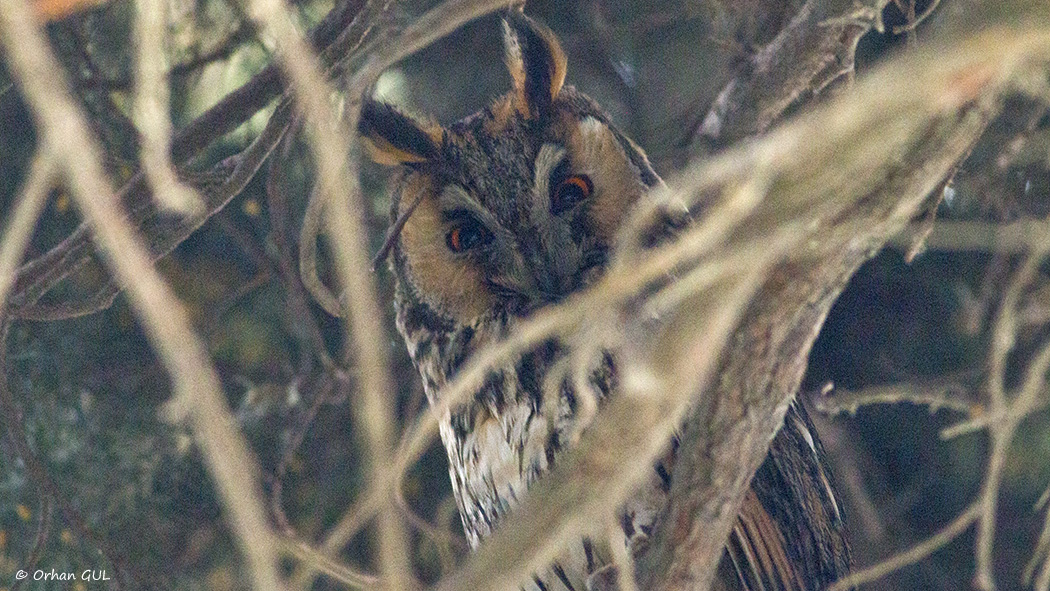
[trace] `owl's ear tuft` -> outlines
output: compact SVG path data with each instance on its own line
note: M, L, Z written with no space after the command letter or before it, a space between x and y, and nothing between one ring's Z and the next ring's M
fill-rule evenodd
M544 25L524 15L520 10L510 9L503 15L505 59L513 81L519 110L527 117L537 117L548 111L551 104L558 95L565 81L567 66L566 57L554 33Z
M438 158L445 131L437 124L420 122L402 113L390 104L367 99L363 104L358 127L371 158L378 163L387 165L418 164Z

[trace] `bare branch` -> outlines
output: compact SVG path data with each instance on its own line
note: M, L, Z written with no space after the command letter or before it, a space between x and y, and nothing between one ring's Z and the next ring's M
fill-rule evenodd
M136 82L134 104L135 120L141 136L141 154L142 164L153 190L153 196L162 208L183 214L200 212L204 205L196 194L181 185L173 171L168 156L170 147L171 123L169 116L169 95L168 82L164 74L167 31L167 4L150 0L136 0L136 12L135 45L137 49L136 64Z
M45 144L38 152L33 160L18 202L15 206L6 230L0 243L0 301L5 303L15 280L17 268L28 245L40 214L57 175L57 166L53 154Z
M282 538L282 547L284 551L317 571L322 572L336 580L345 584L354 589L375 589L381 581L376 577L361 573L347 567L331 557L325 552L319 551L304 543L286 538ZM304 585L296 588L305 589Z
M880 11L889 0L857 2L850 0L808 0L775 39L752 56L747 66L723 88L697 131L698 139L709 153L724 148L741 139L765 131L790 106L805 94L816 92L839 77L852 72L854 49L859 38L874 26L880 25Z
M31 10L24 0L13 0L0 6L0 36L6 48L9 64L18 79L38 123L39 131L68 177L73 192L118 280L128 289L129 296L157 352L169 368L176 394L170 405L176 416L189 417L206 462L217 483L239 545L250 564L249 571L255 588L268 591L281 588L276 561L276 539L267 522L261 499L258 470L246 443L228 409L206 351L194 334L186 312L152 267L147 251L118 207L117 199L102 169L101 156L81 112L59 74L61 70L33 18Z
M879 579L902 568L919 562L957 537L972 525L977 519L980 513L980 502L975 502L945 527L929 538L907 550L898 553L872 566L859 570L836 582L828 591L844 591Z
M1047 591L1050 587L1050 511L1044 515L1044 522L1035 548L1029 561L1026 565L1022 575L1022 583L1026 585L1033 585L1036 591ZM1036 504L1035 510L1046 509L1047 494L1048 488ZM1039 568L1038 574L1034 571Z
M348 342L353 344L360 380L360 397L356 410L358 427L364 432L373 479L381 482L391 458L396 420L389 401L392 391L387 348L376 344L386 343L367 248L368 233L361 217L350 212L364 212L365 207L358 184L356 163L346 156L350 135L327 101L332 91L324 79L320 66L308 45L295 29L286 5L279 0L245 0L246 12L262 31L276 39L280 51L278 57L301 107L319 176L319 192L324 198L327 226L342 287L348 290L352 285L355 292L346 299ZM396 508L388 499L380 506L379 521L380 566L386 589L401 590L411 588L411 568L408 559L406 535ZM353 125L357 114L349 116Z
M981 511L979 517L975 554L977 564L974 585L987 591L995 590L992 559L999 491L1007 454L1019 423L1038 405L1039 397L1045 390L1046 374L1050 367L1050 343L1044 346L1029 365L1025 380L1015 398L1010 400L1006 392L1007 385L1005 371L1007 357L1014 348L1017 328L1016 310L1022 291L1030 285L1041 263L1050 250L1050 235L1036 244L1008 286L997 316L993 334L988 387L991 411L1002 417L1000 421L989 423L988 428L991 438L991 449L980 498Z
M213 215L218 212L247 185L282 138L290 125L291 109L289 103L282 103L275 111L263 132L243 152L220 163L207 173L186 177L204 198L205 210L199 214L190 215L173 224L168 222L147 203L142 202L131 210L131 219L145 228L152 256L155 260L169 253ZM87 238L90 234L86 225L82 225L79 229L48 253L23 266L19 278L33 276L34 280L12 296L13 315L23 318L40 320L63 319L89 314L108 307L121 289L112 279L84 301L45 306L35 303L68 275L92 259L94 252ZM126 184L121 196L135 195L144 190L145 180L143 174L136 174Z
M184 179L206 198L206 213L191 220L185 220L174 230L163 224L145 224L153 216L143 176L135 174L120 191L121 200L127 204L136 223L144 226L146 233L155 243L158 256L166 254L235 196L251 178L285 130L290 109L278 107L266 129L246 151L214 167L210 173L183 175ZM65 278L94 259L89 228L86 222L64 240L46 253L24 265L19 271L15 289L10 298L14 314L21 317L39 319L66 318L93 312L108 307L119 290L113 283L105 287L81 304L61 304L52 308L34 305L42 296ZM243 86L227 95L214 106L175 134L171 142L172 162L183 164L216 139L233 130L269 103L282 92L283 88L277 66L271 65L262 70ZM354 18L363 0L343 0L337 4L311 33L311 41L318 47L328 46L325 59L334 60L353 37ZM165 235L153 238L155 231Z
M860 407L879 404L895 404L906 402L929 407L931 412L944 408L969 415L975 411L975 402L963 398L969 389L954 381L935 380L928 382L904 383L870 387L855 391L836 389L816 399L815 407L818 411L830 415L846 413L855 415Z

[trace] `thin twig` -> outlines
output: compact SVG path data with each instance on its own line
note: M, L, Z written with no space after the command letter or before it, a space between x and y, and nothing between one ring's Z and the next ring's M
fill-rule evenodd
M299 240L300 247L299 254L299 264L300 276L303 284L321 307L329 314L335 317L341 316L341 311L338 299L323 283L319 277L317 260L318 254L317 241L322 225L324 214L323 206L325 202L318 185L311 190L300 231Z
M445 529L435 526L416 513L407 500L401 490L395 490L396 505L408 522L431 541L438 555L443 575L451 572L455 564L454 547L459 545L462 552L468 550L461 538L457 538Z
M981 509L979 500L970 506L942 529L922 542L904 551L898 553L876 564L857 571L835 582L829 591L845 591L882 578L891 573L918 562L943 547L969 528L978 519Z
M299 243L299 269L302 283L329 315L337 317L341 315L339 300L321 281L317 268L317 242L322 226L322 216L324 212L325 196L316 185L310 193L300 230ZM391 0L368 0L351 26L333 42L331 49L340 56L334 65L332 74L336 77L340 77L347 61L361 46L374 27L375 23L391 6Z
M894 27L893 34L898 35L905 32L913 31L936 10L940 3L940 0L932 0L926 8L921 14L915 15L914 11L915 7L915 0L911 0L909 16L908 22L905 25Z
M266 191L271 232L270 238L275 248L272 257L276 268L283 281L286 291L287 322L292 323L291 333L298 336L302 350L312 351L318 358L323 366L330 372L337 370L316 320L309 306L309 296L301 283L300 274L295 271L294 247L290 238L289 223L289 204L285 189L281 183L282 171L287 162L294 132L290 132L286 135L281 149L271 163L266 182Z
M284 530L286 535L292 533L292 527L283 510L282 498L283 488L283 480L317 415L334 390L331 376L325 372L320 378L318 383L313 385L312 389L316 391L314 399L299 418L296 425L292 429L273 475L270 507L280 527Z
M1044 520L1040 535L1031 557L1022 574L1022 583L1026 585L1033 584L1033 576L1035 580L1033 587L1037 591L1047 591L1050 587L1050 510L1044 514ZM1050 488L1047 488L1036 503L1035 510L1045 509L1047 501L1050 496ZM1038 575L1034 572L1039 569Z
M962 397L968 389L954 381L932 381L883 385L870 387L855 391L835 389L815 399L815 409L830 416L846 413L855 415L860 407L881 404L896 404L906 402L929 407L931 412L942 409L949 409L960 413L969 414L974 413L975 403Z
M377 577L359 572L333 559L324 552L319 551L304 542L287 538L280 538L281 548L284 552L296 558L315 569L355 589L375 589L381 583Z
M46 144L39 148L32 161L18 201L15 205L3 237L0 241L0 302L5 302L1 309L6 306L7 297L14 283L17 268L32 236L38 218L45 205L57 172L57 164L50 148Z
M182 214L203 211L203 204L196 194L182 185L173 172L169 157L172 124L168 115L170 94L167 80L164 75L167 32L167 3L150 0L136 0L135 38L136 56L136 81L133 108L136 122L141 138L141 156L142 166L150 182L154 198L161 208Z
M359 214L365 207L358 182L356 163L347 157L346 148L350 135L327 101L331 92L315 56L295 28L287 7L281 0L246 0L244 4L248 15L264 32L275 39L280 50L278 56L304 116L304 124L319 174L319 190L324 198L327 228L341 285L344 289L354 288L354 293L346 299L348 341L352 346L359 370L359 403L356 407L357 423L363 433L373 476L384 472L392 454L395 417L390 402L392 391L387 348L376 344L386 343L367 251L367 231ZM385 587L395 591L410 588L412 579L406 537L397 509L388 501L382 504L379 516L380 569ZM356 116L349 115L353 126Z
M1023 290L1029 286L1045 256L1050 252L1050 236L1037 243L1007 287L995 320L991 343L989 378L987 382L991 413L1003 416L1003 420L989 424L991 449L980 496L981 509L975 545L976 569L974 585L988 591L994 590L993 553L999 490L1008 452L1019 422L1030 413L1044 389L1046 372L1050 363L1050 344L1044 347L1029 366L1026 379L1014 401L1008 398L1006 376L1007 356L1014 350L1017 328L1016 310Z

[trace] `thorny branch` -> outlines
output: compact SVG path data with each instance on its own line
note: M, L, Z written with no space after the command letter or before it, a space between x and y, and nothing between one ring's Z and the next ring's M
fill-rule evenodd
M857 391L834 389L824 393L816 400L815 407L818 411L830 415L843 413L856 414L861 407L879 404L898 404L904 402L925 406L933 412L943 408L966 414L973 413L977 404L975 400L968 400L966 396L969 389L955 380L931 380L926 382L914 382L870 387Z

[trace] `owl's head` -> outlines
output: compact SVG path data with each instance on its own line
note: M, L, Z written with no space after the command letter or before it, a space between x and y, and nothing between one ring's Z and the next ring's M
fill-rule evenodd
M513 81L512 90L485 109L448 127L406 116L390 105L374 101L364 104L359 128L370 153L377 162L404 167L405 171L393 196L391 241L394 272L415 299L458 324L470 324L486 314L523 315L580 288L603 269L612 240L629 211L649 187L660 182L641 150L611 125L603 110L591 99L565 84L566 58L552 31L515 10L504 16L505 59Z

